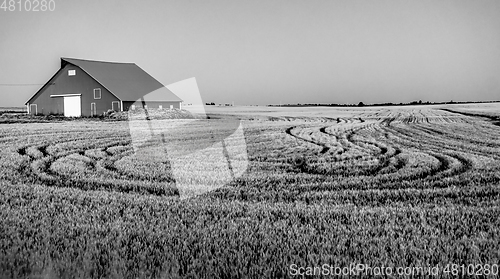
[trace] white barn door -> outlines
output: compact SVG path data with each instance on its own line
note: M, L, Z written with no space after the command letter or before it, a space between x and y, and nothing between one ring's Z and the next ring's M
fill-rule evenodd
M65 96L64 99L64 116L67 117L80 117L81 115L81 96Z
M113 101L112 104L112 110L117 111L117 112L120 111L120 102L116 101Z
M95 116L97 115L96 110L96 103L91 103L91 116Z
M37 108L37 104L30 104L29 109L29 113L32 115L36 115L38 113Z

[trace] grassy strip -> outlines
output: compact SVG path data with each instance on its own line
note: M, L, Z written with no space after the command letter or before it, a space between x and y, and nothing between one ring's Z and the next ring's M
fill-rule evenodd
M156 278L164 276L172 278L183 277L228 278L265 275L274 278L290 276L289 265L294 264L301 266L319 266L326 263L338 266L348 266L351 262L364 263L374 266L403 266L481 263L498 263L500 242L500 207L450 206L426 206L360 207L349 205L319 204L260 202L251 203L207 198L200 198L183 202L173 199L101 192L88 192L31 185L6 185L2 183L0 189L0 226L2 230L0 260L0 269L10 278L32 276L87 278Z

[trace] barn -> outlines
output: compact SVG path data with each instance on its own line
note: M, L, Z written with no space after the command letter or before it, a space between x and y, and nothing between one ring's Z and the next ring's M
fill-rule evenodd
M124 63L97 61L68 58L61 58L61 68L25 103L29 114L54 115L63 115L68 117L91 116L97 116L109 110L122 111L133 110L140 107L147 108L170 109L182 109L182 100L154 78L134 63Z

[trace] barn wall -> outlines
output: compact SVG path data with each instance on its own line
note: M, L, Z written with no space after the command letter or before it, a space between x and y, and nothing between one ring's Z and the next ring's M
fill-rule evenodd
M68 63L64 68L60 69L52 79L29 101L29 104L37 104L38 113L46 115L51 114L64 114L63 97L59 97L51 98L50 95L71 94L81 94L81 103L82 116L91 116L91 103L96 103L96 113L99 115L112 108L112 101L120 101L91 77L79 68ZM101 88L101 99L94 99L93 90L96 88ZM76 75L72 76L68 76L68 70L76 70Z
M153 101L147 101L145 102L148 108L159 108L160 105L162 105L164 110L165 109L169 109L171 104L172 106L173 104L173 108L179 109L180 107L180 102L176 101L177 102L169 102L161 101L163 102L157 101L159 102ZM139 100L135 102L123 102L124 110L130 110L132 105L135 105L136 108L142 108L142 104Z

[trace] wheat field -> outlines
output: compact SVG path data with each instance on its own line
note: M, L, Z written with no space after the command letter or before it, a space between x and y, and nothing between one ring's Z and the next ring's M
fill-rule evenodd
M325 264L340 266L359 263L375 266L435 266L481 264L498 265L500 258L500 129L498 123L498 105L492 109L475 105L467 108L456 106L426 106L358 108L214 108L215 118L197 121L190 129L179 129L174 138L201 143L207 134L203 129L211 121L230 117L239 119L243 128L249 165L244 173L219 189L186 200L180 199L170 162L140 160L136 157L126 121L75 120L52 123L17 123L0 124L0 265L1 275L10 278L277 278L291 278L290 265L309 267ZM198 184L210 184L212 177L196 175ZM210 133L225 135L224 127Z

